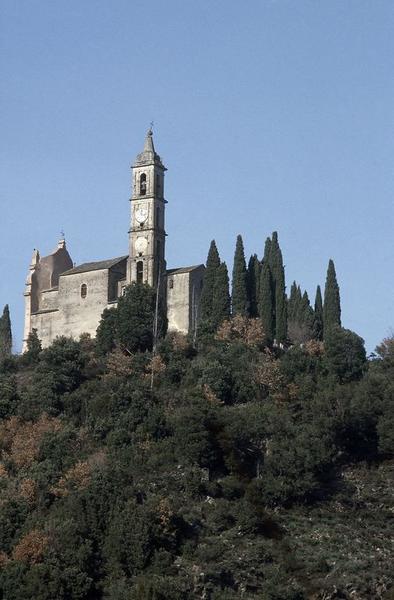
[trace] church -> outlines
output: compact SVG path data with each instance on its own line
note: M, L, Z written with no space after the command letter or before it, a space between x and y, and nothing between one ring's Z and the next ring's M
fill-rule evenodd
M85 333L94 337L104 309L115 307L126 286L134 282L146 283L153 287L158 285L163 294L166 305L169 331L175 331L185 334L194 331L199 317L199 304L205 267L201 264L195 266L167 269L165 257L165 209L167 202L164 195L164 179L166 168L154 147L152 130L148 129L142 153L138 154L132 166L131 202L128 254L105 260L74 265L63 236L56 248L50 255L41 257L38 250L34 250L25 288L25 318L23 348L25 352L29 333L35 328L43 347L50 345L57 336L64 335L76 338Z

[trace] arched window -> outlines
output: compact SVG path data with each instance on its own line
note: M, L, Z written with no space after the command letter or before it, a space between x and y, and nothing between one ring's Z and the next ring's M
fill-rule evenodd
M80 293L82 299L85 299L87 296L87 285L82 283Z
M156 174L156 193L159 197L161 192L160 185L160 175L158 174Z
M137 283L143 283L143 261L138 261L136 267L136 279Z
M146 195L146 174L144 173L143 172L140 176L140 195Z
M160 211L159 207L156 207L156 222L155 224L157 229L160 225L159 221L160 217Z
M169 281L169 289L173 289L174 287L174 282L173 278L170 278Z

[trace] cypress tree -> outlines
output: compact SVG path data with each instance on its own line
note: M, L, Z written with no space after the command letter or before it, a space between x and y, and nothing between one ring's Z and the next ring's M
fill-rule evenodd
M268 263L264 260L260 277L259 295L258 302L258 309L268 345L272 343L274 335L273 320L273 304L272 283L272 279Z
M232 277L232 315L239 314L244 316L248 315L247 281L247 275L243 241L241 235L237 236Z
M341 327L341 319L340 296L339 287L337 281L334 263L331 258L329 261L324 295L323 318L324 338L330 333L330 331L337 326Z
M313 322L314 312L310 304L308 295L306 290L302 296L299 305L296 317L297 322L302 326L306 328L310 333L312 335Z
M210 246L207 259L202 291L201 290L200 307L200 316L202 321L206 321L211 319L214 288L215 281L217 270L220 264L220 259L215 240L212 240Z
M8 303L6 304L3 310L3 314L0 320L0 359L6 358L11 355L12 349L12 333L10 316Z
M255 262L255 281L256 289L255 287L256 305L256 315L254 316L258 317L259 316L258 307L259 291L260 285L260 279L262 267L262 264L260 260L259 261L257 256L256 255L257 260Z
M312 338L313 335L314 311L310 304L309 298L307 292L302 293L300 286L295 282L292 283L290 297L288 304L288 336L293 343L300 344Z
M250 256L248 265L247 274L247 288L249 311L249 315L252 317L257 317L258 313L258 303L259 283L260 271L261 267L260 263L256 254Z
M225 262L222 262L217 269L214 286L212 310L212 315L211 317L213 326L216 330L225 319L229 318L230 314L231 302L229 290L229 280L227 267Z
M278 237L277 232L273 232L270 246L269 257L269 264L272 276L274 303L274 329L277 342L285 342L287 338L287 306L285 290L285 278L282 254L278 241Z
M264 249L263 262L265 262L268 264L270 263L271 243L271 238L269 237L267 237L265 243Z
M314 314L313 333L314 339L322 341L323 337L323 306L321 290L320 286L318 284L316 292L314 308Z
M298 292L300 291L299 288L294 280L290 292L290 296L288 302L288 321L295 321L298 310L299 302Z

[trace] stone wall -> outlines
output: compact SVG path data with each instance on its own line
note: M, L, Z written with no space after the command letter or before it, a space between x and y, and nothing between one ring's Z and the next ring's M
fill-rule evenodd
M200 265L191 269L182 269L170 271L167 275L167 307L168 331L177 331L184 334L188 334L194 330L196 319L198 322L199 314L198 309L201 292L203 275L205 270L204 266Z
M189 331L192 332L194 331L198 323L200 316L200 300L202 288L205 269L204 265L199 266L190 272L190 279L189 283L190 289L189 320Z
M168 275L167 286L167 309L168 331L177 331L181 333L187 334L189 330L189 323L190 319L189 314L190 306L189 279L190 275L189 271L184 273L174 274Z
M58 335L72 336L77 339L81 333L88 333L94 337L103 311L108 305L109 273L108 269L104 269L81 273L61 276L59 280L59 297L60 329ZM82 297L81 291L84 284L86 287L86 297Z
M37 329L37 334L42 344L42 348L49 346L61 330L61 316L56 308L55 310L50 310L38 312L31 315L31 328Z
M77 338L83 333L88 333L94 337L103 311L108 305L108 269L60 276L58 290L50 290L42 292L42 309L31 315L31 328L36 328L43 347L47 347L57 336L65 335ZM81 288L84 283L87 287L86 298L81 297Z

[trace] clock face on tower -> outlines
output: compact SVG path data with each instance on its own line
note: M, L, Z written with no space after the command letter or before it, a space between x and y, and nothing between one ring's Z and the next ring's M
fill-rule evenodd
M136 253L140 254L144 253L148 245L148 241L147 241L146 237L142 236L139 237L138 236L135 242L135 247Z
M146 220L148 216L148 209L145 207L138 207L135 212L135 218L138 223L143 224Z

